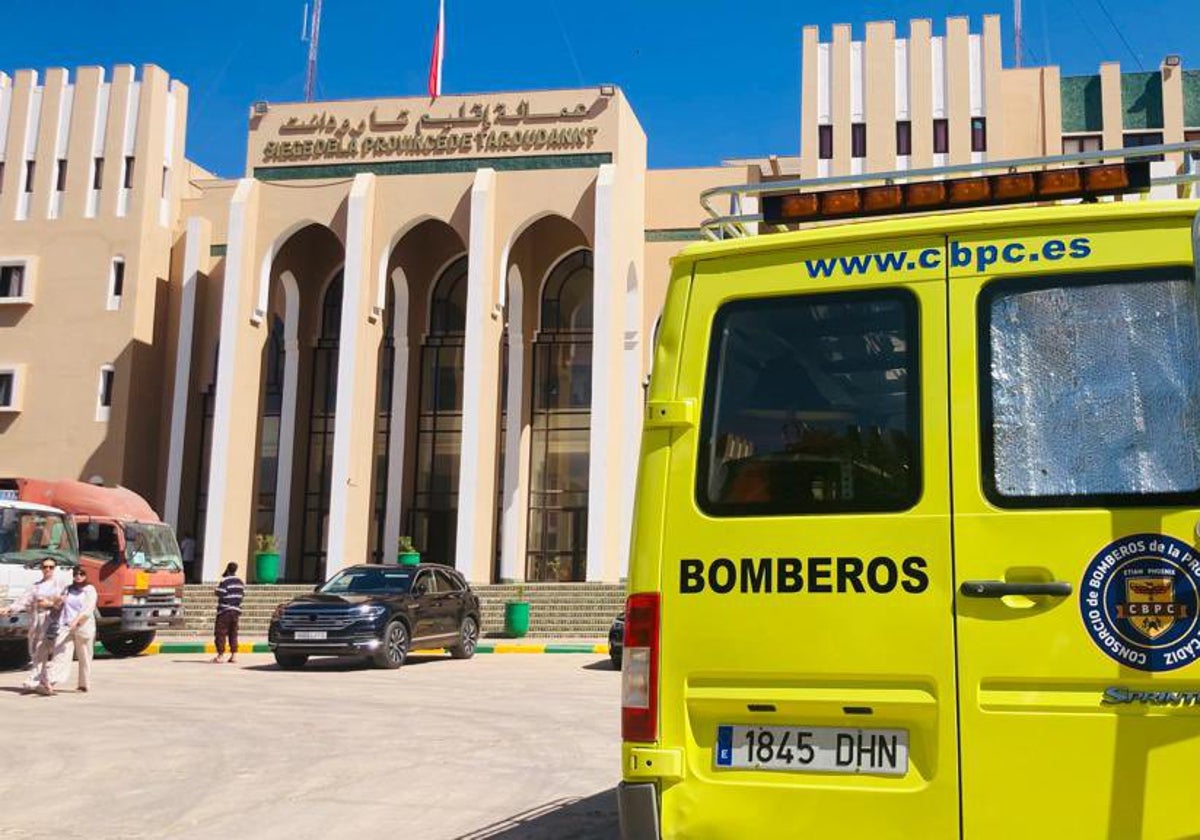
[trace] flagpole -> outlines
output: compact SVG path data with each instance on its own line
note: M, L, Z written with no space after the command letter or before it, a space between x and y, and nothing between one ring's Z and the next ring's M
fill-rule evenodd
M442 69L444 53L445 35L445 25L444 0L439 0L439 8L437 24L432 48L428 82L428 92L432 101L442 94Z
M322 8L322 0L314 0L309 39L309 46L305 86L305 102L314 102L317 77L317 70L320 24Z

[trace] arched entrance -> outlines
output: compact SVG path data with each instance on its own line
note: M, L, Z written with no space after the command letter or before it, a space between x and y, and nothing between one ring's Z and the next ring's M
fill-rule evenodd
M587 248L573 251L556 264L543 284L539 310L539 329L533 350L533 384L531 421L529 512L525 579L533 581L585 581L586 573L589 449L591 406L593 255Z
M453 564L455 556L460 462L462 438L463 372L468 261L465 255L451 261L437 278L430 297L428 329L421 348L418 420L416 439L416 475L412 507L409 514L410 529L417 544L431 561Z

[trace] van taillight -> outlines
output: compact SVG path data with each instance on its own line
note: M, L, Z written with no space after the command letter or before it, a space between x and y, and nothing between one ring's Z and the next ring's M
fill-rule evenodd
M660 597L658 593L638 593L628 596L626 607L622 661L622 738L627 741L651 742L657 739L658 678L660 623Z

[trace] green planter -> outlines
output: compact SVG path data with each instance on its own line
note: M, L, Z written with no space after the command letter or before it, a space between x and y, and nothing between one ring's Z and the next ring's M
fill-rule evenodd
M505 602L505 617L504 630L506 635L514 638L523 637L529 632L531 603L525 601L519 602Z
M402 552L397 555L398 562L402 565L418 565L421 560L421 556L419 552Z
M257 583L273 584L278 583L280 567L280 556L278 552L260 552L255 554L255 578Z

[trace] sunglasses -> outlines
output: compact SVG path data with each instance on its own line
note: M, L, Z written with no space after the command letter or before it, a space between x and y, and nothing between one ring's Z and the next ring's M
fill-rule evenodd
M73 572L73 577L78 578L86 578L87 576L86 572L80 571Z

